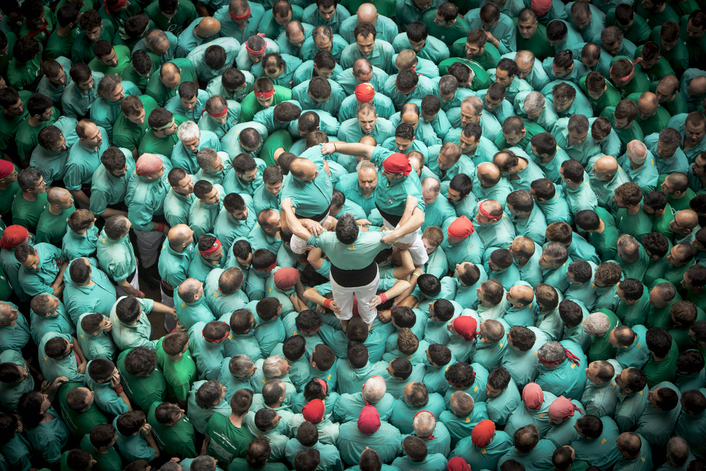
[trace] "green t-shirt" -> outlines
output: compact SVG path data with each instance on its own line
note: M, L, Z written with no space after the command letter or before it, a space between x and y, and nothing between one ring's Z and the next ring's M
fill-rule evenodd
M97 462L92 469L96 471L119 471L123 470L122 459L115 446L111 448L105 455L97 452L90 441L90 437L87 433L81 440L79 447L83 450L90 453Z
M551 46L547 38L546 31L546 26L540 23L537 23L537 28L533 37L529 39L524 39L521 34L517 30L516 39L517 51L528 50L534 54L536 58L542 61L547 58L555 56L555 48ZM518 18L515 17L511 19L517 29L518 24Z
M121 112L113 126L113 143L115 146L125 148L132 151L138 148L147 130L149 129L148 118L151 112L158 107L157 102L150 96L141 94L140 99L143 105L145 112L145 118L144 123L140 125L133 123Z
M208 420L207 426L205 431L209 438L209 442L207 450L207 454L218 460L220 466L225 467L236 457L245 457L245 451L248 444L255 438L247 429L244 424L239 428L235 427L231 422L229 417L225 417L216 413L211 416Z
M240 122L245 123L253 120L255 114L264 109L257 100L253 92L251 92L241 101L241 109ZM278 103L292 99L292 90L282 86L274 85L275 92L271 106L275 106Z
M169 455L184 458L195 458L198 454L196 450L194 438L195 434L194 427L185 415L173 426L167 426L162 424L157 421L155 416L156 408L162 403L156 402L149 408L148 417L148 422L152 427L154 437L161 450Z
M57 215L52 214L49 210L49 206L47 206L40 216L36 231L36 242L47 242L56 245L60 245L61 241L67 230L67 219L76 209L74 205Z
M289 151L293 144L291 135L286 130L278 130L270 135L263 145L259 155L262 160L269 166L275 166L276 164L274 157L275 151L280 148L283 148L285 152L289 152Z
M52 107L52 115L49 120L41 122L38 127L31 126L29 123L29 118L21 123L17 128L16 139L17 151L19 155L24 161L28 162L32 152L38 143L38 133L44 128L54 124L61 114L57 108Z
M6 190L0 190L0 215L4 215L8 213L12 207L15 196L20 190L17 180L16 180L10 184ZM18 169L15 167L16 171Z
M36 201L28 201L23 197L21 192L17 192L12 207L13 223L17 225L21 225L28 229L30 232L34 233L36 229L40 216L47 205L48 205L46 192L38 195Z
M422 17L422 21L427 27L429 35L441 40L450 47L454 44L455 41L466 38L471 29L463 18L457 18L453 25L448 27L444 26L438 26L435 22L436 14L436 10L432 10L425 13Z
M647 378L648 387L651 388L663 381L674 381L676 374L676 362L679 355L679 350L676 342L672 341L672 345L669 352L665 358L658 362L657 362L651 354L648 361L643 368L643 370Z
M105 75L110 74L119 74L129 65L131 53L129 47L122 45L115 45L113 48L117 56L117 65L113 67L105 65L98 60L98 58L94 58L90 61L89 66L91 70L102 73Z
M162 344L163 339L160 339L156 348L159 366L162 370L169 389L171 390L176 398L182 401L186 401L192 384L196 380L197 374L196 365L189 350L184 353L180 361L175 361L170 358L163 349Z
M178 133L162 138L155 137L155 133L148 129L145 133L140 143L138 150L139 155L146 153L165 155L168 159L171 155L175 145L179 142ZM187 120L186 117L179 115L174 115L175 122L178 126Z
M150 376L144 377L132 375L127 372L124 365L126 356L133 349L129 349L120 353L117 360L116 365L121 375L121 382L128 397L134 403L140 408L147 411L151 405L156 402L160 402L166 398L166 382L164 377L159 369L155 369Z
M69 391L75 388L86 386L82 383L72 382L61 386L58 393L58 398L60 406L61 417L71 432L75 435L87 435L97 425L109 423L108 417L99 409L95 402L84 412L78 413L67 406L66 397Z

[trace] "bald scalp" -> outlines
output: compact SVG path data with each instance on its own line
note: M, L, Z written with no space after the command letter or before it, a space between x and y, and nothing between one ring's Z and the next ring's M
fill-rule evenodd
M293 160L290 167L290 172L297 178L301 180L306 180L314 177L317 171L316 166L313 162L307 159L302 158L298 158Z
M360 5L357 12L358 23L368 23L373 24L376 22L378 13L376 8L373 4L369 3L365 3Z
M531 287L524 285L516 285L511 287L509 291L509 295L516 299L522 303L526 305L531 303L534 298L534 292Z

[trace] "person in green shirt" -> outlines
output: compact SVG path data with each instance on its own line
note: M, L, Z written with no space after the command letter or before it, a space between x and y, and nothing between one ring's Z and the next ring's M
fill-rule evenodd
M113 124L113 144L118 147L124 148L132 152L133 158L137 158L138 154L137 149L145 134L149 128L148 118L154 109L158 107L156 101L150 95L131 95L121 99L120 108L121 112Z
M132 56L129 66L125 67L119 76L125 81L133 82L143 94L144 93L148 84L151 74L157 70L157 66L152 61L146 50L135 50L135 52Z
M118 438L115 427L109 423L103 423L92 428L89 433L85 434L81 440L79 447L83 450L89 452L97 462L95 466L96 470L101 471L121 471L123 467L122 464L122 459L115 445Z
M116 445L122 456L129 462L140 460L152 461L160 456L160 450L152 434L151 426L147 422L146 415L142 412L133 411L115 418L112 424L117 431L117 438Z
M71 432L76 435L80 436L90 434L94 427L103 424L108 424L108 418L98 407L94 400L94 396L90 390L82 385L84 383L73 382L69 382L62 385L58 392L58 397L62 418Z
M144 11L154 23L157 28L163 31L172 33L177 36L183 31L186 25L188 25L196 19L198 15L193 4L190 0L180 0L177 2L171 1L155 2L148 4Z
M88 363L76 339L70 335L50 332L44 335L39 345L40 367L43 375L46 380L53 381L59 377L65 377L70 381L84 383L84 374Z
M119 74L129 65L131 52L127 46L121 45L113 46L110 41L100 39L94 44L93 49L95 56L88 64L91 70L102 73L105 75L112 74Z
M156 345L157 340L150 340L152 336L152 326L147 316L153 312L162 313L166 315L175 315L174 309L149 299L140 298L140 299L130 296L123 296L115 303L110 316L113 326L113 336L115 343L119 349L124 350L130 348L141 346L146 346L152 348Z
M460 17L458 7L450 2L446 2L441 5L435 10L428 11L422 16L421 21L427 28L430 35L440 40L450 47L459 39L466 38L471 29L461 14Z
M216 459L224 467L237 457L244 457L247 446L254 438L244 425L243 420L250 409L253 397L253 391L246 389L240 389L234 393L230 401L232 413L228 418L218 414L213 414L209 420L205 431L206 439L205 447L208 454Z
M241 106L240 122L245 123L253 120L255 114L280 102L292 99L292 91L285 87L273 85L270 79L266 77L260 77L253 83L253 92L249 93L242 101Z
M68 4L70 5L62 5L68 8L63 8L57 5L56 11L56 29L51 35L46 43L45 52L45 57L52 59L56 59L60 57L71 58L71 51L75 40L79 33L75 28L78 24L80 12L78 5Z
M196 76L195 68L190 60L183 58L169 61L162 64L159 71L155 71L150 78L146 93L154 99L160 107L164 106L168 100L176 96L179 85L186 81L193 81Z
M51 98L39 93L34 93L27 101L28 118L19 125L15 136L18 154L24 163L28 164L32 152L38 143L38 135L41 130L46 127L54 124L60 115L58 109L53 107Z
M0 400L2 400L4 410L9 411L16 412L18 404L22 395L26 393L34 390L35 381L29 371L29 367L23 358L20 352L9 348L0 354L0 364L4 365L0 379Z
M627 4L620 4L615 7L608 10L606 14L606 26L616 26L622 31L625 38L637 45L643 44L648 41L651 31L650 27L642 16L636 14L631 6Z
M137 347L123 351L118 357L116 365L121 375L121 382L130 401L143 410L149 410L151 404L164 400L166 396L166 384L164 376L157 368L157 355L154 349L146 347Z
M601 72L597 71L592 71L587 76L580 78L579 85L587 97L594 110L595 114L600 114L606 107L616 107L621 100L620 94L610 82L605 79Z
M196 365L189 350L189 336L184 332L172 332L158 341L157 348L157 352L158 362L167 383L168 391L175 396L180 405L185 405L188 397L189 392L193 383L197 376Z
M97 246L97 258L110 280L117 284L121 294L126 293L140 296L139 285L139 279L137 275L137 264L133 247L129 237L129 232L132 224L125 216L114 216L107 221L106 225L99 235Z
M643 369L647 379L647 383L650 388L664 381L673 381L676 376L676 362L679 354L678 347L668 332L664 329L655 327L648 330L645 336L647 348L650 350L650 356Z
M537 15L529 8L523 8L517 17L512 18L517 30L517 51L528 50L533 53L538 60L542 61L547 58L555 56L555 48L551 46L547 38L546 29L545 25L538 23Z
M589 362L601 360L606 360L615 356L616 349L609 341L610 334L620 323L620 319L611 311L603 308L601 311L592 313L584 320L582 324L584 332L591 336L591 343L588 353L588 358Z
M67 86L61 98L61 103L64 115L70 117L77 119L81 119L90 115L91 107L98 97L97 92L99 83L103 77L103 73L94 72L84 63L75 63L70 70L70 74L72 81Z
M78 23L80 31L76 37L71 48L71 58L73 63L84 63L88 64L95 56L93 49L94 44L100 39L105 40L112 41L115 34L115 28L111 22L104 22L99 13L91 7L81 13Z
M0 149L5 150L10 147L14 148L13 140L19 126L26 118L28 113L25 108L23 100L15 90L9 87L6 87L0 90L0 106L2 106L2 113L0 113Z
M47 193L47 205L39 218L37 225L37 242L47 242L55 245L59 245L67 230L67 218L75 211L74 201L69 191L61 188L54 187L49 189Z
M12 49L12 57L6 70L7 76L7 83L12 87L18 90L26 89L33 90L41 79L36 72L40 67L40 55L42 47L39 41L33 37L24 36L17 39Z
M147 416L148 422L152 428L152 432L161 450L171 456L177 456L181 458L195 458L198 454L195 447L195 431L193 426L187 418L183 410L178 405L166 402L162 403L156 402L149 407Z
M77 323L82 313L99 313L108 317L115 301L116 291L107 274L99 268L95 258L79 258L72 261L65 280L66 284L65 291L65 304L73 322Z
M113 361L117 355L118 351L109 333L112 328L112 322L102 314L88 312L80 316L76 326L77 332L77 337L84 353L89 361L98 358L104 358Z
M15 194L11 207L12 221L17 225L23 226L31 232L35 232L40 216L47 204L46 185L39 170L32 168L28 168L21 171L17 176L16 180L20 190Z

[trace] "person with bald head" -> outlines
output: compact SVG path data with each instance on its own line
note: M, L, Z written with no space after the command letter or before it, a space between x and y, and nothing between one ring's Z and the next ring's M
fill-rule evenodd
M595 192L599 206L603 207L613 212L617 211L617 206L613 200L614 196L614 191L623 184L630 181L624 171L620 168L616 159L612 156L604 156L592 159L593 167L591 171L590 184L591 189Z
M657 84L655 94L659 100L661 106L665 108L669 112L672 117L685 113L688 113L688 106L684 97L679 92L680 83L678 78L672 74L661 76Z
M480 200L496 200L503 205L506 203L507 197L512 191L512 187L505 177L501 175L499 170L496 165L490 162L482 162L476 167L476 171L472 175L472 180L473 186L472 190L475 196Z
M425 205L425 220L421 228L423 230L430 226L436 226L440 228L444 227L456 218L455 210L444 196L440 194L440 183L435 177L427 177L422 180L422 195Z
M533 162L525 152L520 149L515 152L509 149L504 149L494 155L492 162L497 166L500 171L509 181L514 190L519 190L521 189L529 191L531 182L538 179L545 178L545 174L538 165Z
M686 209L690 209L689 202L695 197L695 193L689 186L689 180L686 174L680 172L676 172L668 175L662 175L659 180L660 184L660 188L663 193L667 195L668 202L674 213Z
M293 17L292 5L285 0L282 0L282 4L286 4L286 6L289 10L289 15L292 19L282 27L274 21L270 21L270 30L274 24L282 31L276 38L276 43L281 53L285 53L297 57L299 57L302 46L313 29L312 25L307 25L303 24L298 20ZM260 27L262 30L262 25L268 21L268 15L274 15L271 10L266 12ZM303 10L298 7L299 16ZM276 37L271 35L267 37Z
M338 132L338 139L347 142L354 142L358 141L365 136L370 136L374 138L376 142L383 142L390 137L394 135L394 126L391 122L384 118L380 118L377 113L376 107L372 101L358 104L357 117L346 120L341 125Z
M180 58L184 58L194 49L200 45L218 37L221 29L221 25L219 21L213 17L209 16L205 16L195 19L178 37L178 41L175 53L176 57Z
M671 116L665 108L661 107L658 97L653 92L645 92L639 95L637 94L631 94L628 98L636 102L638 106L638 115L636 121L640 126L645 136L653 133L657 133L666 128Z
M195 80L196 76L195 68L191 61L185 58L175 59L168 62L163 63L158 71L153 72L149 82L145 93L155 99L159 107L163 107L169 100L177 95L177 91L181 83Z
M701 70L688 70L682 77L680 91L685 98L690 109L692 110L700 105L706 93L706 77Z
M67 230L67 219L75 211L74 200L70 192L62 188L52 187L47 190L47 198L48 204L40 215L36 230L36 242L47 242L56 245L60 245L61 241Z
M629 432L625 432L620 435L616 441L618 451L621 455L615 464L614 471L649 471L653 469L651 447L648 441L637 433Z
M303 220L307 228L311 228L315 235L321 234L322 228L330 228L332 223L329 213L333 190L333 186L328 171L328 166L323 156L321 144L308 149L298 158L292 161L290 168L290 178L286 179L280 193L281 200L290 199L294 214L298 219ZM291 248L294 253L300 256L305 252L305 242L294 236L291 242Z
M681 437L691 438L692 437L688 430L681 431L678 424L675 434L683 436L676 436L670 439L667 445L667 462L657 469L660 471L668 471L671 469L683 469L690 461L692 452L686 439ZM694 397L697 391L692 390L689 396ZM688 422L685 419L680 419L679 424ZM703 394L699 392L700 395L703 403ZM693 415L688 412L684 415L688 416ZM701 414L692 414L700 418Z
M630 181L638 185L645 194L655 189L659 178L659 172L655 164L655 158L642 141L634 140L627 143L626 152L618 160L619 165L625 172Z
M103 153L110 145L108 135L105 129L96 125L91 121L86 119L80 121L76 126L76 132L79 139L71 148L66 164L66 170L64 181L66 188L84 209L90 205L90 199L88 195L93 175L100 164L100 158Z
M174 303L176 307L176 316L179 324L189 329L196 323L207 323L215 320L215 316L205 303L203 282L194 278L186 278L178 287L174 292Z
M447 142L440 148L436 161L432 157L428 163L428 167L437 177L442 182L450 182L457 174L473 175L475 170L475 166L469 157L461 153L460 147L456 144L451 142Z
M196 252L193 240L194 231L186 224L179 224L171 227L167 235L167 241L162 246L158 266L161 281L160 286L162 303L173 308L174 304L173 298L174 289L187 279L189 266Z
M509 326L513 326L518 325L522 326L533 325L535 316L532 307L534 300L534 291L530 285L524 281L519 281L507 290L506 298L508 305L507 311L503 319Z
M508 248L520 273L520 279L526 282L534 288L543 281L542 271L537 262L541 256L542 250L541 246L530 238L525 236L518 236L513 241Z
M699 219L697 213L690 209L682 210L676 213L668 228L673 232L674 236L673 243L678 244L684 242L693 243L696 235L700 228L699 223Z
M367 23L375 26L379 38L392 44L398 33L398 27L394 21L386 16L380 16L374 4L370 3L364 3L358 7L357 14L343 20L338 33L350 44L356 43L353 31L358 24Z

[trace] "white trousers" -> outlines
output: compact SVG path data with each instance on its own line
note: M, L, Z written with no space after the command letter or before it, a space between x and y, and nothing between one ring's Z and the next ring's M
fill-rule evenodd
M147 269L155 264L158 258L159 252L161 248L161 244L164 237L163 233L158 231L142 232L135 231L140 258L143 268Z
M429 256L418 232L415 231L400 238L396 241L398 242L412 245L409 249L411 255L415 266L421 266L427 263ZM400 226L393 226L390 222L383 218L384 227L392 230Z
M330 279L332 290L334 300L341 310L341 314L337 316L339 320L350 320L353 316L353 310L354 294L356 299L360 317L364 320L366 324L371 324L375 319L377 315L377 308L370 309L369 304L375 296L379 282L379 271L374 280L367 285L356 287L343 287L337 284L333 278Z

